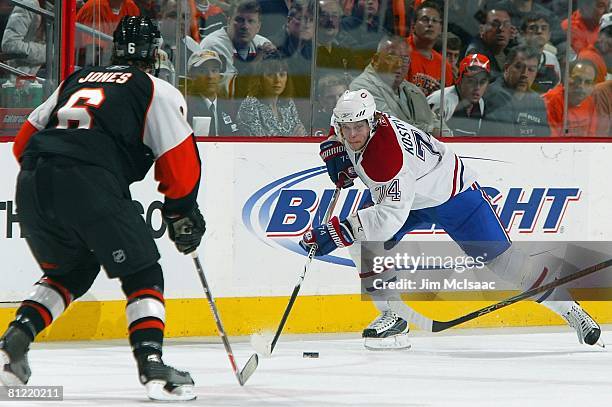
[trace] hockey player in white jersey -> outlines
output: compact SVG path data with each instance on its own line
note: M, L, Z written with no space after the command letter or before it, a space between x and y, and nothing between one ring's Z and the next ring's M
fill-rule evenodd
M330 138L321 144L321 156L326 164L329 176L336 185L345 188L353 185L353 179L359 177L370 191L374 205L361 208L345 219L334 217L326 224L314 227L303 236L300 244L307 252L313 244L317 245L316 255L325 255L340 247L347 247L365 284L373 273L360 272L360 245L352 243L366 241L397 241L420 224L427 222L441 226L454 241L458 243L466 254L475 257L484 255L488 268L505 280L527 289L544 276L542 264L554 260L552 256L535 259L513 246L486 194L476 182L476 174L448 146L415 127L383 112L377 111L373 97L366 89L345 92L338 101L333 113ZM407 337L409 329L408 322L400 316L403 305L398 295L385 290L373 291L372 298L381 313L363 332L366 349L398 349L410 347ZM580 342L592 345L599 341L600 326L574 301L553 301L554 295L540 303L564 318L576 331ZM386 277L379 275L389 281L396 270L390 269Z

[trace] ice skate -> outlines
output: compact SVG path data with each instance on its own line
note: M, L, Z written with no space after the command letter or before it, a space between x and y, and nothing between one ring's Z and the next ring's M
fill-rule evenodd
M139 377L142 384L146 387L148 396L150 399L158 401L181 401L192 400L197 397L193 391L194 383L189 373L178 370L165 364L159 355L153 354L142 358L138 360Z
M16 386L25 385L28 381L31 373L27 357L27 353L29 349L30 339L27 334L20 329L13 326L10 326L4 335L0 339L0 365L3 369L0 369L0 383L5 386Z
M407 322L391 310L386 310L378 317L363 331L362 336L365 338L364 345L368 350L384 350L407 349L411 347L408 338L409 326Z
M593 345L597 344L602 347L606 345L599 341L601 330L600 326L597 323L578 303L574 303L571 308L563 317L571 327L575 329L578 337L578 339L581 344L585 343L589 345Z

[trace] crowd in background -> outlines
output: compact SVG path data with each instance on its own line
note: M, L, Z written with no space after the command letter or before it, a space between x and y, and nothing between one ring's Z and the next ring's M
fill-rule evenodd
M76 66L109 64L112 42L108 38L123 15L146 15L159 22L161 46L158 65L159 75L184 91L188 104L189 118L195 125L195 118L209 117L205 132L211 136L306 136L327 134L334 102L347 89L366 88L374 95L378 108L437 136L611 137L612 79L612 18L610 0L573 0L569 25L568 20L569 0L448 0L447 34L444 39L444 0L206 0L78 0L77 22L94 29L94 33L76 31ZM1 7L3 61L29 75L38 75L47 68L45 58L46 37L41 17L23 8ZM21 0L25 3L52 10L53 2L41 0Z

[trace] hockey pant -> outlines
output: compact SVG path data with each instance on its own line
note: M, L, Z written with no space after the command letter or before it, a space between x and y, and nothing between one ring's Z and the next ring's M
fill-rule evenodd
M443 204L435 207L411 211L409 216L402 228L391 240L398 241L407 233L417 228L430 227L432 223L443 228L447 233L463 250L466 254L475 258L479 256L485 258L488 268L503 279L524 290L550 282L550 276L571 273L573 266L562 260L562 256L544 251L542 254L530 255L513 245L492 206L488 197L476 182L469 189L456 195ZM397 270L390 269L378 274L360 270L361 254L361 246L357 243L349 247L349 252L356 266L364 287L379 310L384 311L390 309L389 301L400 301L400 295L394 290L375 290L372 285L374 280L392 281L397 278ZM565 314L571 307L572 303L566 290L558 288L542 295L537 301L558 314Z

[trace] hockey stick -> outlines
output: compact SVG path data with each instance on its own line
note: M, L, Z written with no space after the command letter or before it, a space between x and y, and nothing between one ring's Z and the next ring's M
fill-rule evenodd
M430 319L418 313L405 304L396 304L390 302L391 307L396 313L404 318L413 322L421 328L431 332L440 332L503 308L515 303L526 299L564 284L612 266L612 259L609 259L567 276L553 281L549 283L529 290L492 305L485 307L449 321L439 321Z
M191 253L198 274L204 290L215 320L218 331L223 343L231 365L233 370L240 385L243 386L257 368L258 364L258 354L253 354L248 360L243 369L239 371L228 339L224 329L211 292L202 268L197 251Z
M306 274L310 268L310 266L317 250L317 245L313 244L308 254L306 262L300 275L297 283L294 288L278 327L271 343L269 343L264 339L258 340L258 337L252 337L252 346L262 354L269 357L272 353L284 327L294 303L297 297ZM341 188L337 187L334 192L331 202L324 215L324 218L322 224L326 224L329 220L340 195ZM264 344L260 342L265 341Z

